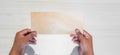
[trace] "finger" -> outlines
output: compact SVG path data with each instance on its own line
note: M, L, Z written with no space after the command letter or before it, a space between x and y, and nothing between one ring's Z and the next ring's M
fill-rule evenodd
M28 41L29 40L37 36L37 35L36 31L33 31L25 37Z
M83 30L83 33L84 37L89 38L93 37L85 30Z
M77 37L77 35L75 34L70 34L70 37Z
M73 42L77 44L81 43L77 40L73 41Z
M23 35L25 36L31 33L32 32L28 32ZM37 32L35 31L31 31L34 32L37 34ZM36 35L35 37L37 37Z
M76 37L75 36L72 40L72 41L77 40L79 39Z
M77 39L79 38L75 38L71 40L74 42L80 43L81 42Z
M32 31L30 30L32 29L25 28L27 29L24 29L18 32L21 34L25 34Z
M74 40L78 40L78 38L76 34L72 34L70 35L72 38L72 42Z
M36 40L34 36L33 38L28 41L32 41Z
M29 44L36 44L36 39L35 38L31 38L33 39L29 40Z
M36 41L30 41L27 43L32 44L36 44Z
M84 36L83 35L80 31L79 29L75 29L75 31L77 35L79 40L83 40Z
M70 36L73 38L78 38L76 34L71 34Z
M36 31L31 31L34 32L36 34L35 37L37 37L37 33Z

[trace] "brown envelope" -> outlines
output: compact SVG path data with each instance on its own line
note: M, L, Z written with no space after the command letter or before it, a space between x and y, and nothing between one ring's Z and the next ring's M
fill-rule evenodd
M82 32L82 17L78 15L81 15L79 14L68 13L62 12L31 12L31 27L34 31L35 30L40 34L69 34L73 32L75 32L73 31L77 28L81 30Z

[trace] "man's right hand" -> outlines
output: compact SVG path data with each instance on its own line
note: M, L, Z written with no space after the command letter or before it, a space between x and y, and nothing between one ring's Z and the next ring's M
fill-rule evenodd
M92 37L87 31L83 30L83 34L81 33L79 29L75 29L75 34L71 34L70 36L74 38L72 39L74 43L77 43L79 45L80 55L94 55L93 49L92 38Z

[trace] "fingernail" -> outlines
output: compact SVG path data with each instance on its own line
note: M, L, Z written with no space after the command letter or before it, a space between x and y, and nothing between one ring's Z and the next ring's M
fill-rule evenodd
M76 33L80 32L79 29L76 29L75 32L78 32Z
M38 34L36 33L38 32L34 31L35 34Z
M74 34L70 34L70 37L74 37Z

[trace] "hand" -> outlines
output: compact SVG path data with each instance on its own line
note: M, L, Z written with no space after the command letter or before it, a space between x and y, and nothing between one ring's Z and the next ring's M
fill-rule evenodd
M36 44L36 41L34 37L36 37L37 34L36 31L32 31L29 29L26 29L22 30L16 33L16 34L15 38L14 43L11 50L9 55L23 55L25 50L25 48L29 42L31 44Z
M69 36L73 37L72 41L75 43L77 43L79 45L80 55L94 55L93 50L92 37L87 31L83 30L83 35L78 28L77 30L76 28L75 33L76 34L72 34Z

